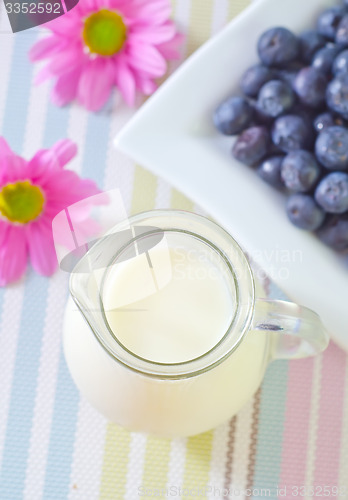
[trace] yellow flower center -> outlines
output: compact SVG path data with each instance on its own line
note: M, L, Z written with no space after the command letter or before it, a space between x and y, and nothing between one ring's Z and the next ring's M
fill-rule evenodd
M82 32L83 39L90 52L98 54L102 56L112 56L121 50L126 40L127 29L122 18L118 13L106 9L102 9L87 17L84 23L83 34Z
M45 200L42 190L37 186L27 180L25 181L19 181L15 183L10 183L4 186L0 190L0 213L10 221L25 224L37 218L41 214Z

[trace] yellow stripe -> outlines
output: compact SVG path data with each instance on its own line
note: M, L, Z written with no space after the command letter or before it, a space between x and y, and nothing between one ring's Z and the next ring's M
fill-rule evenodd
M250 0L229 0L229 2L228 20L232 19L245 9L249 4L250 6Z
M188 438L187 443L186 461L185 466L183 482L183 492L187 492L190 490L197 490L204 491L209 481L209 477L212 449L213 435L213 431L209 431L209 432Z
M156 194L157 182L157 177L142 167L136 166L135 168L133 190L131 213L133 215L143 211L150 210L154 208Z
M194 206L192 201L184 195L179 191L175 189L172 189L171 194L171 208L185 210L189 211L193 211Z
M166 489L168 475L170 454L171 442L169 439L165 439L149 436L147 440L144 463L144 467L142 483L143 489L152 492L155 496L155 491L162 492Z
M124 497L126 484L127 474L128 458L130 446L130 433L115 424L110 423L107 427L105 452L104 453L104 459L102 467L101 482L99 500L122 500Z
M211 36L211 29L214 0L191 0L191 5L190 26L187 44L187 56L191 55L191 54Z

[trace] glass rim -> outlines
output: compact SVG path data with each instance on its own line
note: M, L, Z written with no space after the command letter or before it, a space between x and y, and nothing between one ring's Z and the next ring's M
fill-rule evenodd
M134 225L142 222L147 226L157 227L162 232L178 232L196 237L217 252L227 266L231 277L236 288L237 306L229 326L218 342L201 355L191 359L172 363L156 361L141 357L122 344L110 327L105 314L102 297L102 292L108 267L104 271L98 295L100 310L107 333L102 335L94 325L85 308L74 292L73 280L74 274L73 270L70 280L70 292L76 304L84 316L98 341L105 350L115 361L140 374L161 379L178 379L192 377L209 370L221 363L235 351L243 340L249 329L254 312L255 302L255 284L253 274L248 259L238 243L227 231L214 221L203 216L188 211L172 209L161 209L142 212L130 217L107 232L105 237L123 228L125 224ZM112 262L134 241L154 233L148 232L129 239L126 244L113 255ZM237 277L241 267L236 268L233 264L236 260L228 258L231 253L238 257L246 276L242 282ZM196 223L203 231L188 230L186 222ZM86 258L98 244L102 244L103 238L97 243L82 258L80 262ZM236 329L238 334L235 341L230 343L232 332L236 333ZM166 221L175 218L175 222L163 227ZM213 238L203 234L206 227L207 232L212 232ZM113 345L108 341L107 337L112 338ZM226 246L225 251L220 246ZM219 246L217 240L221 241Z

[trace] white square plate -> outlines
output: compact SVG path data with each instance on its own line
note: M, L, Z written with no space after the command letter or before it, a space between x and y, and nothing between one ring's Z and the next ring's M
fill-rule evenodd
M232 143L231 138L220 137L213 128L211 118L213 110L225 97L239 92L239 80L245 69L257 61L256 48L257 39L264 30L274 25L283 25L297 32L313 26L318 15L325 7L336 4L336 0L260 0L252 5L222 31L191 56L139 111L115 139L117 147L156 174L163 177L202 207L227 229L252 257L293 300L314 310L320 315L333 337L340 345L348 350L348 266L330 249L324 246L311 234L297 229L288 222L284 209L285 197L262 182L253 171L232 159L230 152Z

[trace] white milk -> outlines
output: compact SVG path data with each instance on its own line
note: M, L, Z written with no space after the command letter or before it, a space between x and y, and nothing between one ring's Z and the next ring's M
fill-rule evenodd
M135 355L157 363L182 363L203 355L212 349L225 335L233 318L236 307L236 295L227 278L229 271L222 259L214 252L203 250L198 243L191 241L189 248L184 242L186 237L180 240L176 235L175 246L170 241L155 248L111 267L107 274L102 292L102 299L108 324L118 342ZM208 430L230 418L243 406L256 390L261 382L268 359L268 341L265 333L250 331L232 354L222 362L198 375L177 380L147 376L130 369L117 361L103 348L71 299L66 312L64 342L66 358L74 380L87 399L109 419L135 431L144 431L166 436L187 436Z
M196 252L189 252L183 249L160 249L151 251L151 269L147 255L143 254L134 259L113 267L107 280L103 297L107 320L117 339L128 349L135 354L152 361L164 363L179 363L203 355L215 346L227 331L232 319L234 305L223 275L213 263L200 260L200 255ZM128 305L119 308L119 297L127 298Z

